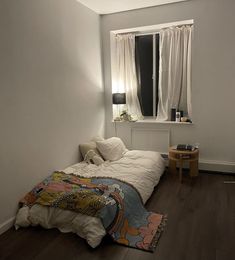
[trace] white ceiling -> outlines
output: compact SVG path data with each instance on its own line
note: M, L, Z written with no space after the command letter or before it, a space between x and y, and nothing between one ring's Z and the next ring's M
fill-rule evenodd
M166 4L171 3L185 1L189 1L187 0L76 0L78 1L92 10L99 14L106 14L125 11L142 8L149 7Z

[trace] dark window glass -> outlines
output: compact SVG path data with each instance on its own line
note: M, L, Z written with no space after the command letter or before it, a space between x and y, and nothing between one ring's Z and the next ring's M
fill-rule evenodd
M136 37L136 63L138 79L138 97L140 102L142 113L145 116L153 116L153 85L152 81L153 67L153 37L152 35L148 35L146 36L140 36Z
M142 36L136 36L136 66L138 81L138 96L140 103L141 108L143 116L153 116L153 35L146 35ZM160 36L156 35L156 109L156 114L157 114L158 88L159 66L159 37Z
M156 68L156 115L157 115L158 99L158 90L159 74L159 34L156 34L156 66L155 64Z

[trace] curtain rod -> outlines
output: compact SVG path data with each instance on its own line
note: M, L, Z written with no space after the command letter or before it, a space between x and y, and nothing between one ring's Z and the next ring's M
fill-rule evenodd
M159 34L161 32L153 32L151 33L136 33L135 36L140 36L153 35Z
M163 30L171 28L171 27L180 28L184 26L191 26L194 24L192 23L188 24L176 25L175 26L173 25L168 27L160 28L159 31L151 32L145 32L147 33L143 32L143 33L137 31L135 32L126 32L115 34L118 35L122 35L132 33L130 34L135 34L135 36L140 36L151 35L155 35L160 33L160 30Z

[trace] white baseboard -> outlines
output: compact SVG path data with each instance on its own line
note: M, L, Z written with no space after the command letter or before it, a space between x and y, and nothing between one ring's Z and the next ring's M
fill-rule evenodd
M226 173L231 173L235 174L235 162L224 161L210 160L206 160L203 159L199 160L199 169L203 170L214 171Z
M13 217L3 223L1 224L0 225L0 235L6 231L14 225L15 217Z
M235 176L235 162L224 161L210 160L200 159L199 162L199 170L213 171L214 172L227 173L234 174ZM166 166L168 166L168 159L166 159L165 162L166 162Z

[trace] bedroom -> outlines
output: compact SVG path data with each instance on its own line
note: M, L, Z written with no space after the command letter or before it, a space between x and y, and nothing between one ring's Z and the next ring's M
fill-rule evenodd
M235 173L234 140L235 125L232 107L235 91L233 87L234 81L234 39L233 31L235 6L232 0L221 1L217 0L192 0L100 16L75 0L52 0L34 1L24 0L16 1L0 0L0 47L1 129L1 198L0 203L1 207L0 222L1 231L12 225L16 213L18 200L36 184L54 171L75 163L81 158L78 151L78 145L98 135L108 137L116 135L112 119L110 44L110 31L115 30L193 19L195 28L193 66L193 125L167 125L138 122L138 128L150 130L171 129L170 144L187 143L200 143L200 169L221 172ZM222 196L217 197L219 205L225 201L221 207L225 215L232 213L232 208L227 208L227 197L235 188L230 184L222 184L226 178L220 175L202 175L203 181L196 184L203 187L204 182L208 192L200 191L208 195L209 205L204 233L200 230L202 243L206 244L208 240L212 240L216 233L206 233L206 228L211 231L213 226L209 219L216 212L213 197L221 186ZM230 226L218 231L221 241L215 241L205 248L199 249L201 259L216 259L215 254L218 259L231 259L232 248L230 243L235 240L231 230L235 227L229 216ZM108 244L107 253L101 250L92 252L94 258L108 257L108 253L119 254L119 259L129 252L129 257L145 257L145 252L119 250ZM77 241L73 236L65 235L65 240L59 235L54 245L65 244L70 248L71 255L76 252L76 245L85 256L87 249L81 240ZM118 124L117 134L131 150L132 129L129 124ZM168 182L165 192L179 189L183 201L191 190L186 184L180 189L177 182ZM179 246L176 258L166 253L168 259L184 258L183 242ZM45 233L39 230L46 242L55 237L55 233ZM160 205L151 205L155 211L165 210L169 217L169 204L167 209ZM26 252L25 241L35 234L32 230L25 233L24 252ZM199 191L200 195L193 204L200 208L202 195ZM41 249L40 245L33 245L31 256ZM169 203L172 202L163 192L161 196ZM228 232L228 237L220 236L221 232ZM47 248L44 254L54 254ZM223 226L222 216L217 220ZM166 229L160 242L164 240L164 234L168 237ZM156 251L156 258L160 249L161 243ZM17 233L13 233L12 239L17 238ZM215 253L217 243L221 244ZM206 209L202 206L201 213ZM181 234L184 240L188 238ZM173 232L168 235L174 237ZM146 255L150 258L155 255Z

